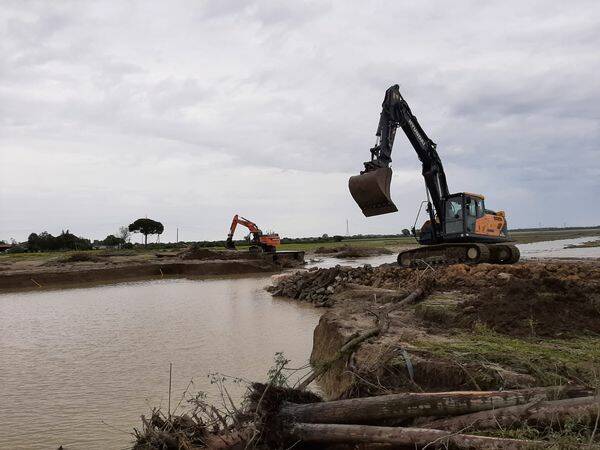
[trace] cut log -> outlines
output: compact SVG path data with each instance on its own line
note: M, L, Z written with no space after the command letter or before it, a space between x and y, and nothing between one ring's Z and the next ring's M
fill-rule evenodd
M365 423L374 423L387 419L397 419L438 416L452 416L493 409L526 404L551 398L557 398L566 389L562 387L552 387L548 388L535 388L507 391L465 391L430 393L406 393L305 404L284 403L279 413L287 420L300 423L356 424Z
M464 430L466 428L480 430L511 426L512 424L531 423L547 425L559 423L564 423L566 419L578 421L590 420L593 422L600 413L600 396L590 397L572 398L554 401L544 401L474 413L445 419L433 420L422 427L452 431Z
M451 446L463 449L519 450L524 449L541 449L548 448L550 444L538 441L498 438L459 434L455 434L440 430L416 428L404 428L361 425L351 425L313 424L299 423L292 426L288 432L291 438L306 442L329 444L340 443L369 444L373 443L390 444L405 446L425 446L429 444L443 446Z

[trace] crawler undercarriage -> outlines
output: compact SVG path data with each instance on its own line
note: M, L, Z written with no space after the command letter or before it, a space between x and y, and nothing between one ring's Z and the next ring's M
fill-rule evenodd
M412 267L440 265L441 264L445 265L457 263L474 264L484 263L503 264L511 264L516 263L519 259L520 253L517 247L511 244L453 243L425 246L400 252L398 256L398 263L403 267Z

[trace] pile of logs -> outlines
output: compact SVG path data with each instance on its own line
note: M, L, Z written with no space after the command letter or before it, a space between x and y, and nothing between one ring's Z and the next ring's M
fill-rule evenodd
M278 413L278 422L286 424L285 431L290 441L326 444L340 443L355 444L390 444L415 448L453 447L467 449L535 449L550 448L551 442L481 436L467 433L525 424L549 426L564 423L566 419L585 422L593 425L600 415L600 396L592 396L588 390L576 387L545 387L507 391L472 391L425 393L407 393L304 404L283 403ZM412 426L389 426L390 424L408 423Z

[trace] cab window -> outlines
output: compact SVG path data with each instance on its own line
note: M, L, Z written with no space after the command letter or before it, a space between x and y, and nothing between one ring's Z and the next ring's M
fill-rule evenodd
M483 200L478 199L474 202L476 202L476 216L479 218L483 217L485 213L484 210L484 205Z
M456 198L447 200L446 207L446 217L449 219L460 219L462 215L462 203L460 198Z
M467 199L467 212L470 216L475 217L476 217L476 200L474 199Z

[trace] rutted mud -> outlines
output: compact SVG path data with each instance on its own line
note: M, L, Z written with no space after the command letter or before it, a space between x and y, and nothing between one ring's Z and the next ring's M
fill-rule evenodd
M314 252L315 254L324 255L342 259L347 258L358 258L393 254L394 252L389 249L381 247L359 247L347 245L336 247L318 247Z

